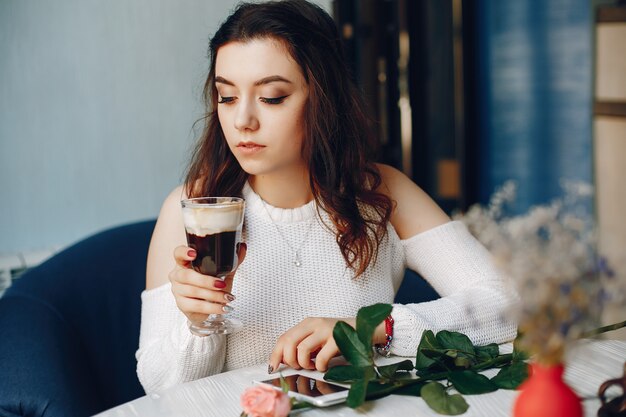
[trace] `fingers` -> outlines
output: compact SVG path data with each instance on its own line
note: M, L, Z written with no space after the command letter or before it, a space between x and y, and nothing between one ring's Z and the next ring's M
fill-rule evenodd
M272 352L269 359L268 364L268 373L271 374L279 369L280 364L282 361L282 349L280 349L277 345Z
M332 337L323 347L316 356L315 361L315 368L319 371L324 372L328 370L328 365L331 359L336 356L339 352L338 348Z
M290 329L279 338L269 360L268 370L271 372L277 370L281 362L295 369L327 369L329 360L339 352L332 336L332 330L337 320L328 318L308 318L298 324Z
M186 268L190 267L192 261L196 258L197 254L194 248L182 245L175 248L174 253L174 257L178 266ZM244 241L237 244L237 267L244 261L247 251L247 245ZM234 275L234 271L229 275Z
M319 334L317 338L315 334L314 334L313 334L302 341L296 348L297 363L303 368L312 370L315 369L315 364L312 360L312 356L313 352L319 350L319 347L323 346L326 341L325 339L319 339Z
M219 290L223 290L228 287L228 283L218 278L209 276L203 275L191 269L183 269L177 268L170 272L169 277L172 284L177 283L194 286L202 288Z
M247 253L247 245L245 242L241 242L237 244L237 256L238 260L237 265L240 265L244 260Z
M230 293L232 290L234 276L239 266L243 261L246 255L247 251L247 246L245 242L241 242L237 244L237 260L235 269L223 279L223 291ZM222 285L221 283L216 285Z
M168 275L172 285L172 290L177 306L187 317L191 322L203 321L209 314L224 314L233 310L228 304L236 298L230 293L232 286L232 277L228 280L222 280L218 278L201 274L190 268L190 264L196 255L194 250L185 246L179 246L174 251L177 267Z
M297 342L296 340L290 340L293 335L288 332L280 336L275 347L270 357L270 366L273 370L277 370L282 362L283 363L295 369L301 369L300 365L298 364L296 352Z
M279 368L280 364L283 363L295 369L301 369L300 365L298 364L296 350L298 344L302 338L306 337L310 333L302 333L302 321L301 323L293 327L279 337L269 359L268 373L271 373Z
M209 290L195 286L183 284L180 284L172 289L175 295L199 300L203 300L215 303L224 304L234 301L235 297L231 294L226 292Z
M192 315L201 317L200 320L204 320L209 314L223 314L231 311L229 306L222 304L184 297L176 297L176 303L179 309L192 321L199 321L197 320L192 320Z
M225 304L235 300L235 296L226 289L227 283L217 278L204 276L188 269L174 270L170 275L170 280L172 283L172 291L174 296L191 298L201 300Z
M175 248L174 253L174 257L177 265L181 267L188 268L190 267L191 263L196 257L196 252L194 249L187 246L182 245Z

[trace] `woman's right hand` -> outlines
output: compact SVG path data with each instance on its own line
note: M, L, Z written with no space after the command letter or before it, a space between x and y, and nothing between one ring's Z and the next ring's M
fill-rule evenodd
M176 266L169 274L169 278L172 285L172 291L177 305L190 322L200 322L204 320L211 314L222 314L233 310L228 303L234 300L234 296L231 292L235 270L223 280L216 277L201 274L192 269L191 262L196 258L196 251L188 246L178 246L174 251ZM243 262L246 252L246 243L240 243L237 248L238 266Z

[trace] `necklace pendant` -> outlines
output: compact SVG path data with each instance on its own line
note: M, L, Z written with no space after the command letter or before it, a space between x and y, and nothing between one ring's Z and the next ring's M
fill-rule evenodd
M295 256L294 265L297 267L301 267L302 263L301 264L299 253L296 252Z

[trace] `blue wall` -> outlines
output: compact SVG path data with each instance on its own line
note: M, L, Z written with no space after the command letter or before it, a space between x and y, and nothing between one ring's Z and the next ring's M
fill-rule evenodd
M200 94L205 71L208 37L235 2L212 2L193 0L182 2L142 0L125 1L43 0L1 0L0 6L0 254L66 245L98 230L112 225L157 216L163 197L180 182L188 150L193 140L192 124L202 113Z
M180 183L192 143L196 136L191 127L202 114L201 93L208 65L206 57L209 38L238 0L0 0L0 254L65 246L91 233L113 225L157 216L161 203L169 191ZM331 0L317 0L328 11Z
M480 97L479 144L481 152L479 199L485 203L494 189L510 178L519 183L517 209L521 211L534 204L544 202L561 193L560 179L592 180L592 8L588 0L479 0L477 13L478 41L478 92Z

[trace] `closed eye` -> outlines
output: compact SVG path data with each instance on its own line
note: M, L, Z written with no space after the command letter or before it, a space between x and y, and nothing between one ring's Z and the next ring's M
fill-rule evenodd
M234 101L235 97L219 97L218 102L218 103L222 104L222 103L226 104L230 103Z
M282 103L288 96L289 95L284 95L284 96L272 98L262 97L261 96L260 101L264 103L273 105Z

